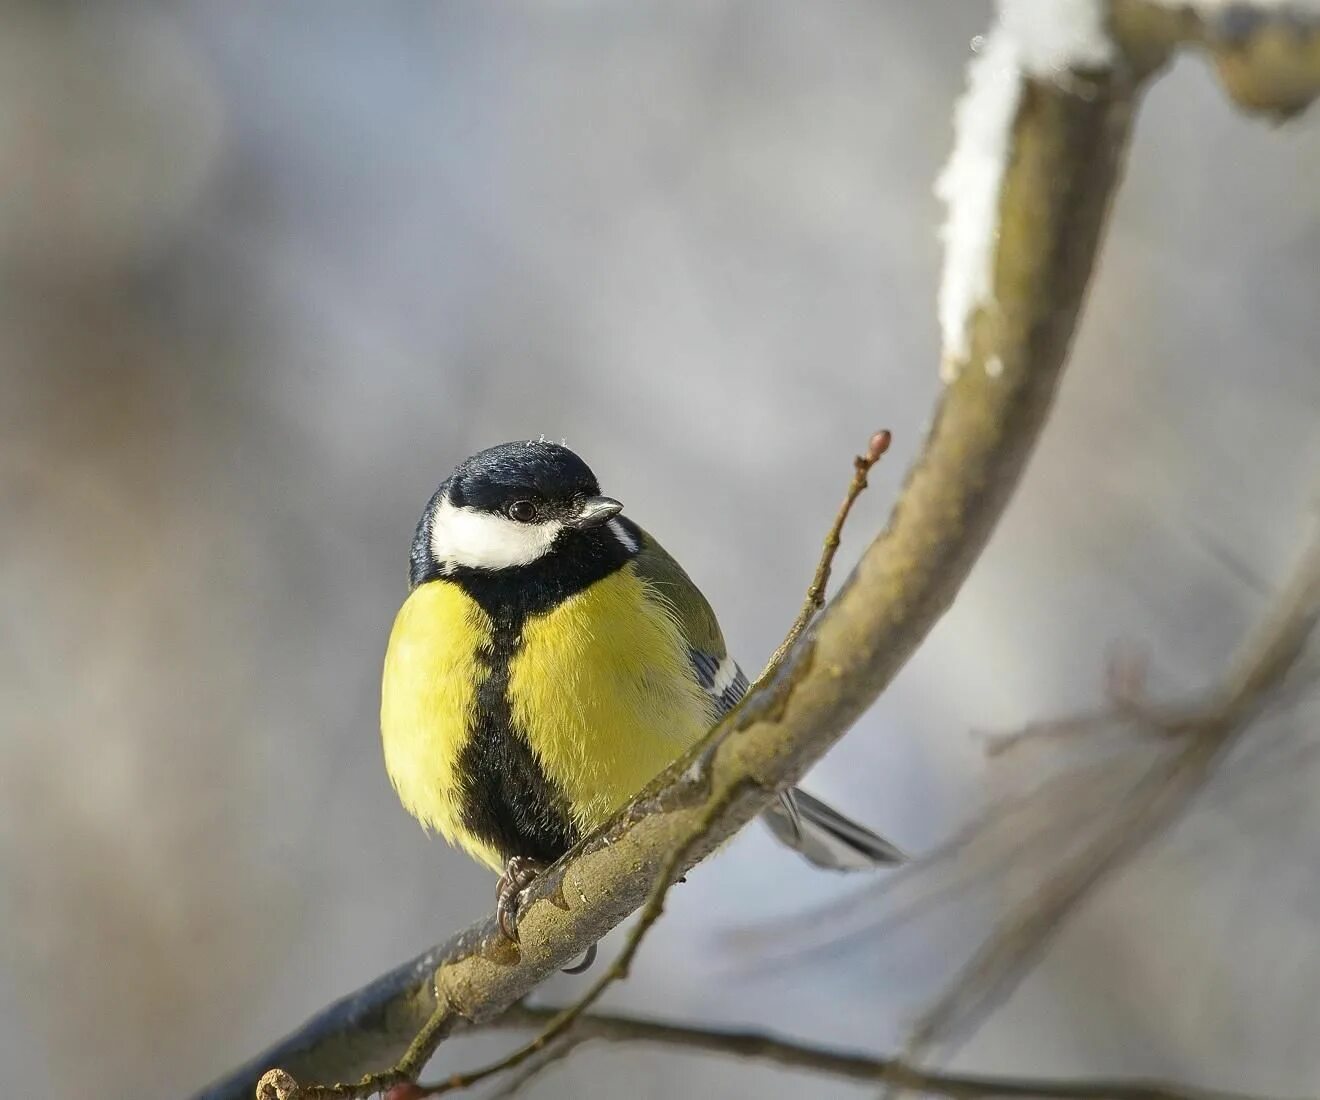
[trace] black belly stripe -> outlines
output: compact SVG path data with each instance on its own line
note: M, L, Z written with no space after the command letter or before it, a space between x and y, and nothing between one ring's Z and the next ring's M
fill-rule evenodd
M511 663L522 644L522 628L530 615L547 613L565 599L621 567L630 557L615 537L603 531L573 532L571 553L554 553L527 567L492 572L460 568L445 576L446 581L459 584L490 616L494 625L491 640L478 654L486 670L478 691L475 724L459 758L458 772L464 777L463 822L476 836L493 847L506 859L519 854L548 863L558 859L580 839L564 793L544 772L526 736L514 720L508 692Z
M490 643L479 655L487 670L478 691L476 723L460 756L459 773L464 777L463 820L468 828L507 859L517 854L550 863L574 845L578 838L565 795L544 772L524 734L514 722L507 691L511 661L521 642L521 622L498 621Z

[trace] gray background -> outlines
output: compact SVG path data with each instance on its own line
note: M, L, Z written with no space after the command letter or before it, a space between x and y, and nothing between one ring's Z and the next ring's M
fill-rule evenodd
M490 909L490 876L417 829L388 788L376 735L378 661L405 584L409 534L427 495L460 457L496 441L544 433L568 441L704 586L745 666L764 660L795 610L855 450L880 425L897 437L844 545L845 567L889 508L937 394L938 173L972 35L986 27L986 3L822 2L343 3L54 5L8 4L0 44L0 1058L9 1095L170 1097L199 1086L327 1001ZM1317 481L1320 124L1314 116L1275 130L1235 115L1199 60L1186 60L1149 96L1063 398L1024 487L956 606L891 690L810 778L812 789L917 852L937 844L999 783L970 734L1097 701L1106 645L1119 637L1147 642L1161 689L1191 689L1213 674L1284 568ZM1228 784L1085 909L1025 986L962 1052L959 1063L998 1070L1155 1073L1266 1091L1316 1088L1317 817L1300 719L1274 739L1282 764ZM689 878L613 1003L668 1016L773 1027L801 1037L876 1050L888 1048L995 913L996 889L967 890L915 925L770 963L729 950L727 933L859 888L802 866L753 829ZM537 1096L862 1095L852 1087L701 1058L623 1049L583 1053L537 1084ZM582 988L561 977L546 997Z

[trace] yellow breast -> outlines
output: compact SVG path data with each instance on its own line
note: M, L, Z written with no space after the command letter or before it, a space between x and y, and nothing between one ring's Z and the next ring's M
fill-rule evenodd
M381 725L386 768L403 804L419 820L497 871L502 865L498 853L468 832L462 823L461 785L455 770L459 755L468 737L480 680L486 674L477 657L478 648L490 637L492 624L481 608L456 585L430 582L414 589L397 615L388 646L382 682Z
M545 769L566 796L580 831L595 829L711 726L711 701L694 678L684 637L674 616L630 563L543 615L528 620L510 670L510 695L515 722L527 737Z
M706 731L712 722L712 703L693 675L686 641L671 610L630 564L523 624L508 670L508 698L514 729L487 734L526 737L539 766L564 796L579 832L593 831ZM488 677L493 621L459 585L437 580L414 589L397 616L387 649L382 686L381 728L387 770L403 804L417 818L497 871L503 866L500 854L488 843L474 836L464 822L464 782L458 765L472 732L480 685Z

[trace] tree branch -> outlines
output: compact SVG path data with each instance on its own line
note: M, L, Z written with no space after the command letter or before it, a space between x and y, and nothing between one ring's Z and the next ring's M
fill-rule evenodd
M992 1097L1047 1098L1067 1100L1265 1100L1244 1094L1202 1090L1144 1079L1021 1078L926 1071L894 1058L885 1058L815 1046L759 1032L675 1025L634 1016L589 1014L579 1019L567 1049L557 1049L555 1058L534 1067L538 1073L592 1040L647 1044L767 1062L786 1069L820 1074L857 1082L870 1082L911 1089L925 1094L963 1100ZM539 1028L557 1016L558 1010L517 1005L493 1026ZM499 1095L509 1097L531 1079L532 1074L521 1076Z
M1239 648L1224 679L1203 706L1156 709L1143 701L1131 701L1112 715L1110 720L1136 724L1173 742L1138 780L1111 818L1048 879L1005 913L974 957L914 1027L904 1053L913 1059L931 1044L965 1031L1010 994L1079 905L1101 884L1174 823L1213 774L1228 749L1264 710L1294 667L1320 615L1320 525L1314 524L1284 587ZM1053 782L1068 782L1074 777L1067 773ZM1033 732L1048 736L1048 725Z
M710 824L743 794L743 784L733 784L728 787L722 796L707 807L704 819L679 846L669 853L659 871L637 921L620 953L584 994L546 1020L542 1029L534 1038L512 1052L477 1069L456 1073L437 1083L422 1087L415 1095L416 1100L466 1088L525 1063L565 1035L570 1029L614 982L625 977L644 937L662 913L668 890L678 876L680 868L689 865L692 852L707 836ZM312 1087L300 1091L297 1100L328 1100L335 1092Z
M662 897L667 870L679 875L749 821L832 745L888 684L952 601L1002 513L1037 440L1053 398L1117 177L1139 85L1178 42L1207 40L1209 22L1193 16L1168 19L1159 4L1114 0L1113 23L1124 64L1088 74L1068 74L1067 83L1024 79L997 198L990 294L970 320L969 349L942 395L932 427L887 528L869 548L845 586L769 677L712 733L695 765L669 771L600 833L568 855L533 887L523 908L521 946L506 942L491 921L481 922L325 1010L294 1034L203 1092L198 1100L247 1098L265 1069L279 1065L288 1071L272 1091L295 1096L294 1080L349 1078L399 1057L394 1069L364 1085L331 1090L347 1097L413 1078L445 1035L460 1024L489 1021L586 949L650 897ZM1296 109L1303 80L1296 76L1283 88L1262 76L1275 53L1260 44L1284 34L1265 18L1236 36L1231 52L1263 109ZM1310 53L1285 50L1295 73L1311 80ZM1314 35L1314 28L1294 20L1290 36Z

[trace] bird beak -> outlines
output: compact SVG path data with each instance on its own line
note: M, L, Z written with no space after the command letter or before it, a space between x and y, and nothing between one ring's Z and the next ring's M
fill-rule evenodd
M623 508L622 503L610 497L599 496L589 498L583 503L576 517L567 521L569 526L580 529L594 528L603 524L621 512Z

